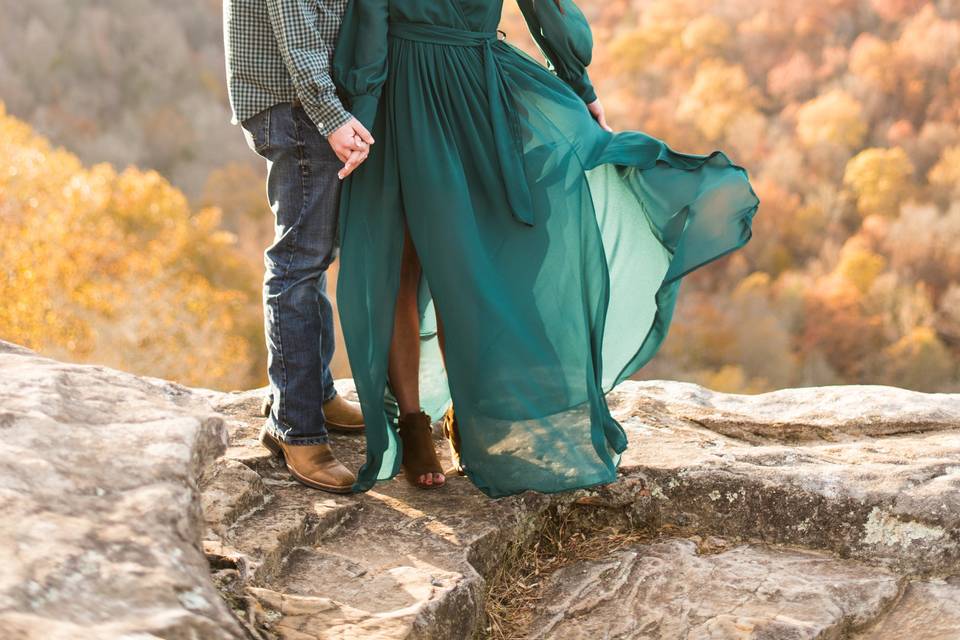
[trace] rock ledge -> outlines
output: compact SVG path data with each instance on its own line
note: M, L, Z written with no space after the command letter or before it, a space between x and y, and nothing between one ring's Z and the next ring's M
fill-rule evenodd
M960 397L880 387L794 389L756 396L732 396L673 382L627 382L609 395L610 405L632 440L618 481L603 488L556 496L529 494L491 502L458 477L444 491L418 492L399 479L361 496L332 496L298 486L257 443L259 392L228 394L192 389L100 368L61 364L0 342L0 423L7 437L0 449L0 558L6 568L0 580L0 637L7 638L461 638L484 634L488 583L508 558L536 543L542 531L561 521L572 531L643 531L652 540L562 567L530 587L534 623L511 633L540 638L910 638L921 640L957 638L960 624ZM361 464L362 437L337 436L333 446L348 465ZM718 541L716 553L692 542L708 538Z

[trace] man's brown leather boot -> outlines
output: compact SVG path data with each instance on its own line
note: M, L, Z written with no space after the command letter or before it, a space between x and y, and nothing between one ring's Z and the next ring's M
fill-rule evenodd
M291 475L300 482L310 487L333 493L350 493L356 479L354 474L336 459L328 444L312 445L293 445L285 444L264 427L260 434L260 442L276 456L282 456Z
M330 400L323 404L323 412L327 429L345 432L360 432L364 430L364 419L359 404L347 400L338 394Z
M326 426L329 430L351 433L362 432L365 428L363 416L359 404L345 399L339 394L324 404L323 409ZM263 397L261 404L261 416L266 417L270 416L273 399L269 394Z

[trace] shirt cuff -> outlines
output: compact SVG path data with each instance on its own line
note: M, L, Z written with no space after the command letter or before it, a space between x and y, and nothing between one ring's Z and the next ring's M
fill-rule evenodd
M322 135L326 137L348 122L352 117L350 113L345 110L338 100L335 104L325 104L320 106L312 104L303 103L303 107L305 111Z

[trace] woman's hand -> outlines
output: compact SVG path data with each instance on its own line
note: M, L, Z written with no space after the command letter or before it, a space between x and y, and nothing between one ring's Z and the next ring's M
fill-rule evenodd
M608 124L605 117L605 111L599 98L587 105L588 110L601 127L608 132L612 132L613 130Z
M338 173L339 180L343 180L347 177L366 160L369 155L370 146L366 145L363 149L359 149L351 152L345 163L343 168ZM363 141L358 138L358 142L362 143Z

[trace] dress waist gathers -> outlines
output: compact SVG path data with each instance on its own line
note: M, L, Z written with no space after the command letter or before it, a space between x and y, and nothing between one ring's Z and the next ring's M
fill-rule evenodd
M500 171L513 216L520 222L530 226L534 224L532 197L524 167L522 130L515 104L508 89L504 69L493 51L499 42L498 32L474 31L421 23L394 21L389 24L389 38L437 45L459 47L482 47L487 97Z

